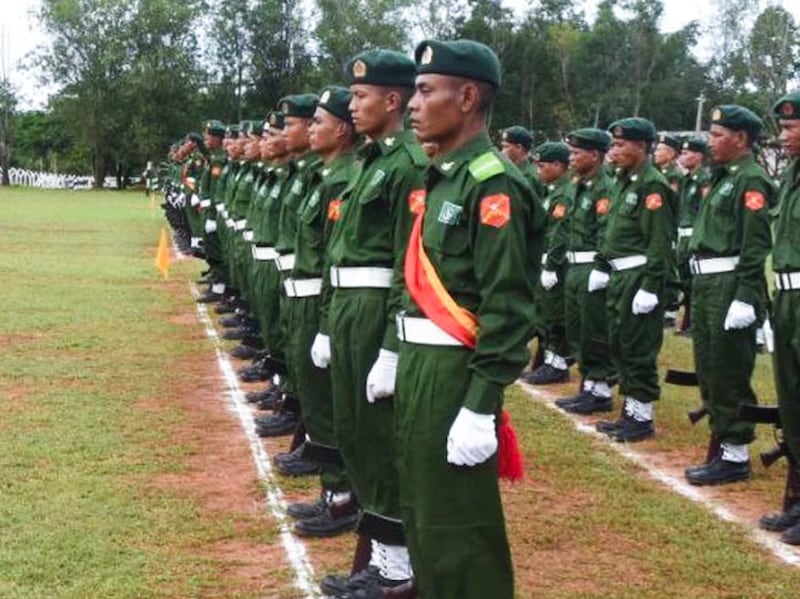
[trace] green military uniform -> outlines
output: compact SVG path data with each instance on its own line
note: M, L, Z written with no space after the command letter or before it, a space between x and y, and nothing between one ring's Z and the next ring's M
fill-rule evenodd
M535 192L537 198L544 198L547 193L546 187L540 178L535 164L530 159L528 155L520 162L515 162L515 166L518 168ZM533 134L523 127L516 125L507 128L502 131L501 136L502 141L509 143L518 145L527 152L531 150L534 140Z
M687 469L687 477L692 484L707 484L749 477L749 465L745 467L746 447L754 438L754 425L737 417L739 404L757 402L750 382L755 360L755 319L765 300L764 265L771 246L769 208L774 198L774 187L766 174L756 163L751 152L742 157L713 168L709 193L701 204L689 245L693 277L692 290L692 306L694 358L703 403L709 413L712 438L721 442L724 453L698 469ZM761 130L761 120L747 109L731 105L718 107L712 114L712 123L734 131L747 131L755 138ZM730 315L740 309L752 313L752 321L732 324ZM718 472L725 477L729 463L741 463L742 467L731 473L734 478L726 480L717 477ZM741 455L727 457L735 446Z
M684 175L677 165L675 158L664 165L660 166L659 170L668 182L670 187L673 191L672 198L674 202L670 207L675 219L676 229L674 233L673 244L677 244L677 218L680 211L680 197ZM665 320L670 324L674 323L680 303L680 277L677 265L677 259L676 255L670 255L674 262L670 267L670 274L667 284L667 291ZM674 136L661 132L658 137L658 143L666 145L674 151L676 158L681 149L681 141Z
M217 232L216 209L213 204L216 193L227 158L224 151L220 146L209 150L208 158L200 179L199 190L203 221L203 245L210 271L209 278L213 283L224 282L225 276L220 244ZM225 132L225 127L221 122L213 120L206 123L205 129L208 134L223 138Z
M198 194L198 184L206 162L202 137L196 133L189 133L189 139L197 145L184 162L181 171L182 190L186 198L185 210L191 236L191 247L193 251L198 252L202 251L202 237L204 220L201 215L200 198Z
M401 498L407 539L421 596L442 599L511 599L514 595L513 574L498 484L496 454L472 465L455 465L449 461L448 438L464 409L484 420L501 411L504 387L514 381L527 361L527 339L532 311L531 298L536 272L529 272L529 254L542 251L545 216L541 207L531 203L531 189L516 169L494 149L487 134L479 134L461 146L436 158L427 171L425 210L420 235L421 245L444 288L457 305L475 315L478 330L475 348L468 346L439 327L411 296L407 296L398 331L401 339L397 397ZM416 51L419 74L436 73L480 80L499 86L499 62L488 47L461 39L453 42L423 42Z

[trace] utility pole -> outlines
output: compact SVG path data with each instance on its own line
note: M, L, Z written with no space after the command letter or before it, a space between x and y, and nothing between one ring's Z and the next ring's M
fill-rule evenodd
M0 169L3 173L0 177L0 186L10 186L10 180L9 172L10 164L11 142L10 117L10 113L12 109L12 92L8 78L7 59L7 43L5 33L5 24L0 27Z
M702 128L702 121L703 107L706 99L702 92L696 99L698 103L697 113L696 115L695 132L699 134Z

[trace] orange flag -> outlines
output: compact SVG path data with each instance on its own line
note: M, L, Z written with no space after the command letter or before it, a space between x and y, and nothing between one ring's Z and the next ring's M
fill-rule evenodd
M167 232L165 227L162 227L155 260L156 266L160 274L166 279L169 277L170 252Z

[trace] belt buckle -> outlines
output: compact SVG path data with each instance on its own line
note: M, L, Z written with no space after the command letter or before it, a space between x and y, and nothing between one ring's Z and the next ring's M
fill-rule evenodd
M396 314L396 324L398 329L399 335L400 340L406 342L407 338L405 328L405 317L406 311L402 310Z
M339 272L338 267L332 266L330 270L331 285L335 287L339 287Z

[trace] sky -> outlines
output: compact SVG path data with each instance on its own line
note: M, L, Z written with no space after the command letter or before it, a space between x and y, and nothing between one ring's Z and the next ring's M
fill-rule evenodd
M2 0L2 8L0 12L0 77L6 71L20 97L20 108L25 110L44 108L47 102L48 95L57 90L42 85L35 70L25 63L25 57L39 46L47 44L47 39L34 16L40 5L40 0ZM672 32L681 28L693 20L698 20L705 26L709 26L715 10L714 0L664 0L665 11L661 24L662 31ZM796 21L800 23L800 0L771 0L770 4L779 4L793 14ZM503 0L504 4L516 11L523 12L529 4L528 0ZM598 0L585 0L591 19ZM710 39L706 38L705 44L701 43L698 52L702 55L708 52Z

